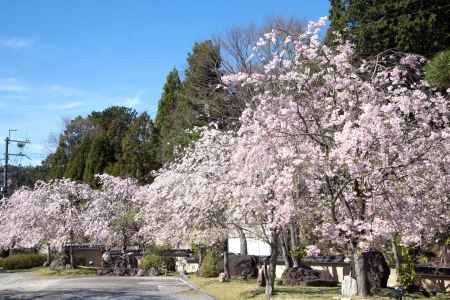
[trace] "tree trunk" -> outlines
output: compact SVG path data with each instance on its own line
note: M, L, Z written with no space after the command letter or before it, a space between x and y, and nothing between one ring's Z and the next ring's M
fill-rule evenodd
M202 265L203 259L205 255L206 251L205 247L201 245L199 245L198 248L198 254L199 264L199 268Z
M47 243L48 254L47 255L47 263L49 266L52 260L51 247L50 243Z
M367 278L367 269L365 260L363 255L358 255L355 250L355 252L353 255L355 273L357 284L357 292L359 296L365 297L369 295L369 288Z
M231 279L229 263L228 254L228 238L226 238L224 242L223 252L223 256L224 262L223 260L224 266L224 278L225 280L229 280Z
M396 277L397 283L399 283L400 276L399 275L401 264L401 257L400 255L398 246L395 240L395 236L391 238L391 243L393 254L395 261L395 266L397 274L397 279Z
M73 247L71 243L69 247L69 253L70 265L73 269L74 268L74 264L73 251Z
M248 255L247 242L245 233L243 229L239 227L237 227L238 235L239 233L240 243L240 255L244 255L244 256Z
M124 234L123 233L122 242L122 250L124 254L125 254L128 247L128 240L126 235Z
M70 238L69 255L70 265L73 269L75 267L74 263L73 252L73 248L74 234L72 230L70 232Z
M274 230L271 234L271 239L270 244L271 248L271 252L269 268L267 268L267 264L265 261L266 284L265 293L267 297L267 299L271 299L273 294L275 281L276 271L276 266L278 254L278 248L279 234L275 231Z
M9 256L13 256L14 255L14 251L15 243L16 245L15 239L13 239L11 245L9 249Z
M287 230L283 230L280 235L280 239L282 251L283 258L285 265L286 268L289 268L293 266L293 262L291 258L288 240L288 234Z
M448 255L449 249L449 248L447 244L444 244L442 247L441 260L441 264L444 266L448 266L449 264L448 260L449 254Z
M289 225L289 229L291 246L291 250L296 250L299 246L298 225L296 222L292 221ZM300 266L301 262L301 258L297 256L293 255L291 255L293 266L296 267Z

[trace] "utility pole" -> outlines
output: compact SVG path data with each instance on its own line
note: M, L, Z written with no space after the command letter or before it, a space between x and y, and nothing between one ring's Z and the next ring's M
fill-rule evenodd
M16 140L11 138L11 132L18 131L13 129L9 129L8 134L8 135L5 139L4 167L3 170L3 186L1 191L2 193L2 197L5 198L8 196L8 173L9 157L12 156L17 156L26 157L26 155L20 152L20 153L13 154L15 153L9 153L9 147L10 143L16 143L19 148L21 149L26 145L24 144L28 144L31 142L28 140Z

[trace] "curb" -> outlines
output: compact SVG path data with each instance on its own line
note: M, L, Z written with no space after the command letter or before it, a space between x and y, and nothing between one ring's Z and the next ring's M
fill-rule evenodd
M190 287L191 289L196 290L208 296L209 297L213 300L217 300L217 298L204 290L191 283L185 279L181 276L177 278L179 279L178 280Z

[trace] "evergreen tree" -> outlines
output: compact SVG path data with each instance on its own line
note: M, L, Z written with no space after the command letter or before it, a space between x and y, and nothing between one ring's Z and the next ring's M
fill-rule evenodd
M114 150L107 136L103 135L98 135L93 139L91 144L90 149L85 161L85 167L82 179L85 182L90 184L94 186L96 185L95 179L95 175L103 173L108 166L111 167L111 165L115 163L114 156ZM78 164L82 165L83 161Z
M63 177L68 178L79 181L83 181L85 170L85 163L90 151L91 144L91 140L89 136L87 136L82 140L81 144L77 147L69 161L64 173Z
M184 129L191 127L190 118L191 114L190 109L185 100L187 100L180 95L181 83L177 69L173 69L168 75L163 88L163 92L158 105L158 109L155 120L155 126L159 134L160 156L160 161L165 162L171 159L173 155L173 147L178 144L180 139L184 134Z
M211 122L216 122L222 125L228 114L225 95L219 87L221 80L221 72L220 70L222 61L219 47L215 45L212 41L208 40L200 43L195 43L192 52L188 54L187 63L188 61L188 67L185 72L185 79L182 88L182 94L186 101L192 105L194 116L193 124L201 126Z
M450 44L450 6L447 0L399 0L395 1L387 0L331 0L330 18L331 22L330 31L336 30L348 37L355 43L359 54L363 56L370 56L375 55L387 49L395 49L406 52L421 54L429 57L441 50L448 48ZM344 28L348 28L348 32L344 32ZM332 34L328 34L328 41Z
M450 49L437 53L432 59L425 67L425 78L431 85L442 89L446 89L450 88Z
M185 80L181 82L177 70L172 70L168 75L158 107L155 123L160 139L161 162L165 162L173 159L174 148L182 148L190 143L196 137L185 131L196 126L202 126L214 122L221 127L226 127L229 125L230 115L236 117L237 113L230 109L233 106L229 105L230 97L219 86L221 82L221 60L220 49L210 40L194 44L192 52L188 54L187 62L188 66L185 72Z
M147 113L143 113L132 122L122 141L122 157L120 165L120 175L135 178L141 183L147 183L152 182L151 171L158 169L160 165L158 159L158 144L157 135L152 121Z
M113 157L115 161L119 161L121 156L122 148L122 140L129 127L131 123L137 116L137 112L130 108L117 106L113 106L108 108L101 112L93 112L89 117L94 125L100 132L100 134L104 134L110 142L110 146L112 147Z
M94 175L98 173L108 173L112 175L118 175L122 174L121 169L124 165L122 150L123 139L136 118L137 113L131 108L113 106L100 112L93 112L88 116L84 118L80 116L66 123L66 127L59 139L58 146L54 154L50 155L43 163L48 166L49 178L60 178L65 177L94 184Z

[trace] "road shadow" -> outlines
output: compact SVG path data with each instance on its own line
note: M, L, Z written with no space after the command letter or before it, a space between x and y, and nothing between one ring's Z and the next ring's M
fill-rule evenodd
M21 292L10 290L0 290L0 300L18 299L25 300L31 299L50 300L61 300L59 299L68 300L82 299L101 300L119 299L128 300L163 300L177 299L170 296L166 296L146 294L139 294L135 291L111 291L87 289L73 290L58 290L48 291L26 292Z

